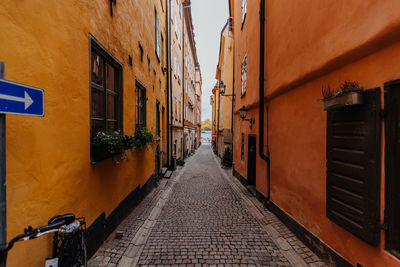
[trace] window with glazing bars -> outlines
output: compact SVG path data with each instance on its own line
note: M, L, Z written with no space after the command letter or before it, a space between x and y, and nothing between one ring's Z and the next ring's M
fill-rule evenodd
M155 23L155 46L156 54L159 59L160 56L160 46L159 37L160 39L159 30L159 19L158 14L156 8L154 9L155 15L155 20L154 25Z
M160 103L157 99L156 102L156 135L158 139L160 136Z
M91 135L93 138L99 132L107 132L121 130L122 128L122 66L106 51L93 39L91 39L90 68L90 113Z
M138 81L136 81L135 96L136 94L135 104L136 108L135 109L136 113L135 118L136 129L139 129L146 126L146 88Z

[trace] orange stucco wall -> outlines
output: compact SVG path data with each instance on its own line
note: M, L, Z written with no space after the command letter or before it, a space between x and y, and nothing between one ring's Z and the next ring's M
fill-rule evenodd
M161 101L161 105L165 107L165 78L155 54L154 37L154 4L160 17L160 29L165 37L165 16L160 1L118 1L114 9L114 17L110 16L109 1L42 1L38 0L22 1L3 0L0 9L0 60L6 63L6 79L45 89L45 118L7 115L7 230L8 240L22 232L26 225L38 226L46 224L48 219L57 214L72 212L79 216L84 216L89 226L103 211L108 215L137 185L143 185L154 172L154 151L157 145L129 152L129 158L117 166L110 159L92 166L90 162L89 80L89 34L93 35L113 56L123 64L123 131L127 134L134 134L134 121L135 79L140 80L147 88L147 126L155 136L156 96ZM9 254L8 266L43 266L45 258L51 256L51 235L28 242L18 243ZM144 48L145 60L141 63L138 45L139 40ZM133 68L128 65L128 55L133 55ZM150 59L150 66L147 65L147 55Z
M266 1L266 53L265 88L266 100L269 106L269 142L271 161L271 200L292 217L336 252L352 264L360 263L364 266L400 266L400 261L385 250L384 234L382 230L379 247L374 248L326 218L326 112L322 110L321 93L322 85L336 86L344 80L356 80L367 89L380 86L383 100L383 83L392 80L400 78L400 41L397 34L400 30L400 16L396 12L400 6L399 1L324 1L310 0L298 2L287 0ZM231 0L234 5L235 35L235 90L236 94L234 128L234 156L235 170L247 178L247 139L249 134L256 134L258 140L258 103L259 3L248 2L246 19L241 30L241 0ZM258 156L256 182L258 191L265 195L267 194L266 164ZM240 63L247 52L247 91L245 96L240 97ZM249 123L240 120L237 111L243 104L250 109L247 118L256 118L256 123L250 130ZM383 223L384 195L384 174L383 155L384 135L382 130L381 221ZM245 161L241 162L241 133L245 133Z

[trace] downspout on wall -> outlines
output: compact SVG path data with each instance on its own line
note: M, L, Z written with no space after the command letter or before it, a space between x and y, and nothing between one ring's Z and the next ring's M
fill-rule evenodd
M170 170L172 167L172 116L173 112L172 99L172 91L171 68L171 25L170 14L171 0L166 0L166 14L167 24L166 22L167 28L167 42L166 42L168 46L166 50L167 50L167 138L168 166Z
M264 152L264 78L265 72L264 74L265 66L265 0L260 0L260 55L259 78L259 154L260 158L267 162L267 187L268 185L266 200L268 206L270 199L270 163L269 146L267 140L267 156ZM268 106L267 111L268 113ZM268 121L267 126L268 128Z
M184 89L185 81L184 83L185 77L185 38L185 10L185 6L181 2L182 7L181 11L182 21L182 49L182 81L181 79L182 85L182 135L183 140L182 147L182 157L184 160L185 156L185 87Z
M232 147L231 151L232 155L232 160L234 157L234 151L233 147L234 137L234 121L233 123L234 118L233 113L234 115L234 111L235 91L235 49L234 36L232 38L233 48L233 60L232 65L233 63L232 78L232 101L231 106L232 104L231 111L231 129ZM229 19L229 31L234 35L233 28L233 19L231 16Z

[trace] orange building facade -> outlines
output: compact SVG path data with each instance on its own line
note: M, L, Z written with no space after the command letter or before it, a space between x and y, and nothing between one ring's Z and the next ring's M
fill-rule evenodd
M400 67L397 59L400 53L400 15L395 12L400 6L399 1L333 1L260 1L229 0L234 36L234 90L235 94L234 115L234 173L244 184L256 187L256 195L309 246L318 254L337 266L400 266L399 221L395 207L399 204L398 193L398 126L397 122ZM363 86L361 105L323 111L322 88L340 86L345 81L356 81ZM240 110L244 108L248 110L243 120L240 116Z
M166 73L164 68L166 56L166 1L118 1L110 6L110 1L77 1L47 2L32 0L23 2L5 0L0 7L0 60L6 64L5 79L45 89L45 117L35 117L7 115L7 240L21 233L27 225L37 226L45 225L52 216L70 212L86 218L87 228L88 258L153 185L160 171L162 143L166 143ZM135 129L145 126L153 135L155 140L153 144L127 152L128 158L117 164L110 158L95 163L91 141L98 131L119 130L128 135L135 135ZM9 253L8 266L43 266L46 257L51 257L52 250L51 243L53 236L49 235L31 241L18 243Z

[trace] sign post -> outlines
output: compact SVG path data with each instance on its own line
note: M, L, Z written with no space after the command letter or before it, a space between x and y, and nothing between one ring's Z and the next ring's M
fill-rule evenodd
M6 247L7 238L6 233L6 146L5 123L6 117L5 119L5 114L0 114L0 248L2 249ZM6 267L6 252L2 252L0 255L0 267ZM0 62L0 79L5 79L5 64L2 62Z
M6 229L6 122L6 114L14 114L36 116L44 116L44 93L42 89L37 88L5 80L5 64L0 61L0 267L6 267L7 252L3 249L6 247L7 240Z

